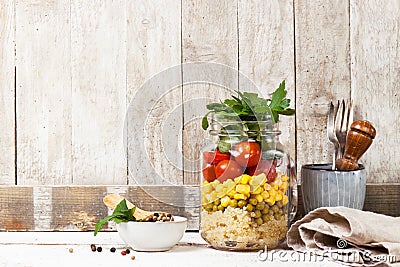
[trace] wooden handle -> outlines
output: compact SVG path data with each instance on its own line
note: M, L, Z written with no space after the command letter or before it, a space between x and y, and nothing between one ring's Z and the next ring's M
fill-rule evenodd
M112 209L116 209L114 208L125 198L117 194L107 194L103 199L103 203L108 207ZM143 210L137 207L136 206L134 214L133 214L137 220L141 220L154 213L152 212ZM129 201L127 199L126 201L127 207L130 209L134 207L135 205Z
M376 131L370 122L366 121L354 121L351 125L350 130L347 135L344 156L336 161L336 166L338 170L353 170L358 169L358 161L360 158L370 146L372 142L376 135Z

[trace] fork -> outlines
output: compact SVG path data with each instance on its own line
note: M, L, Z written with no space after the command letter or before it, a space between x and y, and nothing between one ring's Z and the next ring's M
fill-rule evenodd
M339 158L343 157L346 141L347 133L351 123L352 123L353 117L353 102L352 100L348 101L342 100L339 105L336 116L334 126L335 130L334 131L338 140L339 144L339 148L338 150L337 157Z
M336 135L335 130L335 109L333 104L331 100L328 114L327 127L327 135L328 139L334 146L333 159L332 166L332 170L335 170L336 168L336 157L338 152L339 146L339 141Z

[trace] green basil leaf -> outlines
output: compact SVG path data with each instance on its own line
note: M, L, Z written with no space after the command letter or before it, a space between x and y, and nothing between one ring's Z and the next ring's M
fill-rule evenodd
M104 225L104 224L113 219L114 219L115 215L112 215L108 216L96 223L94 234L95 237L97 234L101 229Z
M107 216L98 222L96 224L94 233L95 237L97 234L101 229L104 225L106 223L109 221L113 220L117 223L129 221L136 221L136 219L134 216L134 212L136 208L134 205L134 207L130 209L127 206L126 201L124 198L115 208L112 215L108 216Z
M228 106L224 105L226 104L220 103L211 103L207 105L206 106L206 107L208 110L219 111L227 110Z
M227 105L232 108L233 108L233 106L241 105L240 102L239 102L235 100L230 99L226 99L223 103L226 105Z
M203 130L207 130L207 129L209 126L208 120L208 116L209 112L202 118L202 126Z
M289 116L295 114L295 110L293 109L286 109L281 111L280 110L280 114L284 115L288 115Z

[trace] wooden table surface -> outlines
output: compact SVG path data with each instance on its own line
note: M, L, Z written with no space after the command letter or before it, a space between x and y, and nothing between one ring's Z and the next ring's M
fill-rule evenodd
M208 247L197 232L187 232L179 243L172 250L165 252L137 252L133 251L128 255L122 256L121 251L127 248L119 237L117 232L101 232L95 238L92 232L0 232L0 267L38 266L42 267L47 266L55 267L66 266L153 266L220 266L280 266L343 266L321 258L313 258L304 260L304 254L297 253L291 250L277 250L268 252L268 258L264 259L266 254L261 254L264 260L260 260L258 252L229 252L216 250ZM92 252L89 244L95 244L102 247L103 252ZM114 253L109 252L112 246L118 250ZM131 255L135 255L135 260L131 259ZM68 252L71 247L73 252ZM270 260L273 255L274 259Z

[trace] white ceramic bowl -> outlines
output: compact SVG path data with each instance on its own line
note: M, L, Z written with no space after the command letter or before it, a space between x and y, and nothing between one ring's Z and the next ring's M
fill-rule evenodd
M122 240L129 245L136 251L165 251L170 249L182 238L187 226L187 219L179 216L173 216L175 221L167 222L120 222L116 227Z

